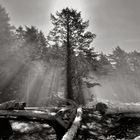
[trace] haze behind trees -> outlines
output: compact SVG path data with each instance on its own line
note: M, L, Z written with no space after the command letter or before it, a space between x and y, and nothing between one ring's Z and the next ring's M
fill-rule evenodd
M13 99L24 100L31 106L38 106L57 103L57 98L64 95L67 98L73 100L79 104L85 104L96 94L97 97L125 102L139 102L140 82L140 53L136 51L130 52L128 53L123 50L119 46L114 49L111 54L107 55L100 53L94 51L94 47L90 45L96 36L95 34L90 32L87 27L89 26L88 21L84 21L81 17L82 13L72 9L66 8L56 12L56 15L51 15L51 20L54 27L46 37L43 32L38 30L35 26L27 27L29 26L20 26L17 30L14 26L10 25L10 19L4 8L0 5L0 77L1 81L0 88L0 102L2 102ZM101 86L87 88L89 87L83 82L83 78L89 78L90 74L97 79ZM85 92L84 94L84 89L88 90L88 98Z

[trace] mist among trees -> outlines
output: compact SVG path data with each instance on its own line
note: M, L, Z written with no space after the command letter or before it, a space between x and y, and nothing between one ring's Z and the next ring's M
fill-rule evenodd
M1 102L6 101L11 99L26 100L32 105L40 104L42 102L47 104L47 98L54 100L58 93L69 99L73 100L79 104L85 104L87 103L86 99L90 100L94 95L98 98L98 93L96 93L96 88L100 93L100 97L104 96L102 92L105 88L109 90L105 92L111 92L115 99L120 100L122 99L121 94L125 94L126 101L132 101L134 102L139 101L137 97L140 89L139 66L140 68L140 52L135 51L131 52L127 52L121 48L121 45L114 48L111 54L106 54L95 51L97 46L93 47L92 42L96 39L96 35L88 30L89 21L84 21L81 16L82 13L72 9L66 8L56 12L55 15L51 14L51 20L53 27L47 36L33 25L30 27L21 25L17 28L10 24L10 18L6 11L7 10L0 5L0 20L1 18L0 27L1 27L0 34L0 77L1 81L0 88ZM88 82L92 80L91 85L95 82L99 82L101 86L88 88ZM85 87L88 91L88 98L85 92ZM124 82L124 88L119 82ZM107 87L110 83L114 86ZM82 79L88 79L86 82ZM45 92L47 92L47 96L45 97ZM44 97L44 101L42 101Z

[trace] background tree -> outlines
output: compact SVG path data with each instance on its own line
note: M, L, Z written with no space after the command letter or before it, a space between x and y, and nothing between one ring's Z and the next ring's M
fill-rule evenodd
M111 62L109 60L108 56L104 55L106 54L101 53L99 56L98 65L97 72L98 76L107 76L113 72L113 68Z
M3 8L0 4L0 46L6 45L7 44L8 45L11 41L13 38L12 39L13 34L12 29L15 28L11 26L9 22L10 20L10 19L5 9L6 8Z
M38 43L39 53L40 59L46 61L47 59L48 54L47 53L48 49L47 48L47 41L42 31L41 30L38 34Z
M34 61L35 60L45 60L46 62L47 56L47 42L45 37L42 31L38 31L38 29L37 28L33 26L29 27L25 26L25 29L22 29L24 28L20 26L16 31L17 38L19 42L20 47L25 48L29 49L28 50L30 59Z
M118 70L119 73L123 73L126 74L130 72L131 71L129 63L128 54L118 46L119 47L116 47L113 51L113 52L109 57L111 60L114 67L117 73Z
M132 52L131 52L128 54L129 58L129 63L132 71L135 72L139 71L140 67L140 52L134 51Z
M6 12L5 8L3 8L0 4L0 78L1 82L0 87L1 99L4 96L9 96L7 95L2 93L2 91L4 87L6 79L7 74L5 73L8 63L7 59L8 59L11 54L11 50L14 40L14 36L13 31L14 27L11 26L9 22L10 22L10 19L7 12Z
M11 52L11 47L14 40L14 36L13 31L14 27L10 25L10 19L5 9L6 8L3 8L0 4L0 60L2 64L2 61L5 61L5 59L9 54L10 50ZM1 67L2 69L2 66Z
M132 80L135 84L139 91L140 91L140 75L139 77L140 73L140 52L134 51L132 52L131 52L128 54L129 58L129 63L131 70L131 78Z

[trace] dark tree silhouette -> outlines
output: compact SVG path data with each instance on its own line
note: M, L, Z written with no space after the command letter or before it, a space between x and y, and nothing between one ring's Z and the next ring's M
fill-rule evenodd
M76 57L80 54L85 55L87 54L86 51L90 50L90 44L93 40L95 36L96 35L88 31L85 31L86 29L89 25L89 21L83 21L83 19L81 17L81 13L73 9L65 8L66 9L62 9L62 11L58 12L56 12L56 15L51 15L51 20L54 27L50 32L48 36L48 41L49 39L50 44L56 42L56 40L58 45L59 43L59 47L67 46L66 47L66 57L67 75L66 73L67 81L67 98L70 99L75 100L74 97L75 99L73 84L73 77L75 77L75 71L77 71L76 68L74 61L79 57ZM92 51L89 52L92 53Z

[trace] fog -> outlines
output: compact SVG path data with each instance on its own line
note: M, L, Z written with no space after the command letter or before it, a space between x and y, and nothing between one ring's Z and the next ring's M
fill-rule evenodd
M94 94L97 99L95 100L103 100L101 99L107 100L113 102L120 102L125 103L136 102L140 102L140 79L139 74L135 73L132 75L127 76L121 73L116 73L116 74L109 76L105 76L105 77L101 79L96 77L98 82L102 85L101 86L97 86L91 89L90 88L91 94Z

